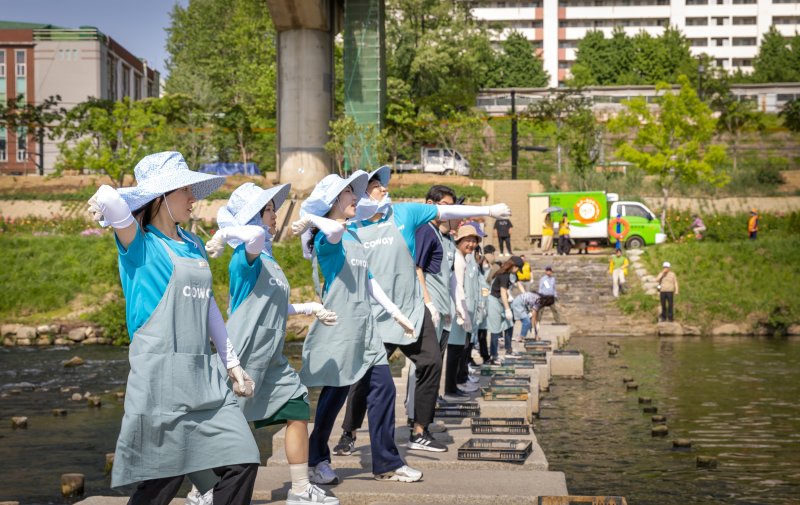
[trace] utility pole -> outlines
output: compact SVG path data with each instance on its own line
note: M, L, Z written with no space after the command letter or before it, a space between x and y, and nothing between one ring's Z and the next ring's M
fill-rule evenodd
M518 156L519 149L518 140L518 125L516 112L515 99L516 91L511 89L511 180L517 180Z

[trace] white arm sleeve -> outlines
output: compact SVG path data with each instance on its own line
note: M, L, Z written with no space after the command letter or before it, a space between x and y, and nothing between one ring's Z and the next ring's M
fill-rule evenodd
M208 332L211 339L214 343L222 363L224 363L227 370L240 364L236 353L229 339L224 321L215 301L213 296L210 301L208 315Z
M457 280L455 275L451 275L450 277L449 290L450 296L454 303L456 300Z
M293 315L298 314L311 315L315 313L315 312L324 308L323 305L317 302L307 302L303 303L289 304L287 315Z
M400 312L399 308L392 302L375 279L370 279L369 288L369 292L373 299L384 308L384 310L392 316Z
M437 209L439 214L439 218L444 220L451 219L464 219L477 216L489 216L489 207L465 205L437 205Z
M462 316L466 317L466 299L464 287L464 277L466 266L465 258L458 252L455 257L454 266L454 273L453 277L456 279L455 304Z
M309 221L325 235L328 242L332 244L335 244L340 242L345 231L345 226L337 221L317 216L309 216Z

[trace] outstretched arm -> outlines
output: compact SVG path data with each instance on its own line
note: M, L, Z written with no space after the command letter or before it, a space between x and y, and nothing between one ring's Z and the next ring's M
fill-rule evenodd
M98 221L101 226L110 226L112 227L121 245L127 250L128 246L132 243L136 235L138 225L132 216L130 208L115 189L107 185L102 185L92 197L88 200L88 210L94 220Z

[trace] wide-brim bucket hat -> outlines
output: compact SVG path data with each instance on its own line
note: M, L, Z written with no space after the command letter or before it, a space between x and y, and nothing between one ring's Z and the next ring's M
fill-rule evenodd
M370 172L369 175L368 181L373 179L377 177L382 187L388 188L391 177L391 169L389 165L384 165L375 170Z
M455 239L456 244L461 240L468 237L475 237L479 243L481 240L481 235L478 234L478 230L473 225L469 224L464 224L459 227Z
M300 217L309 214L319 216L324 216L329 212L337 198L344 189L351 185L354 194L358 200L366 191L369 179L369 175L364 171L358 170L345 179L336 174L331 174L322 179L315 187L313 191L300 207Z
M196 200L204 199L225 183L225 177L201 173L190 170L182 155L178 152L168 151L148 155L138 162L134 169L134 173L137 186L120 188L118 192L128 205L132 212L141 208L158 197L182 187L190 186Z
M291 189L291 184L282 184L266 189L262 188L251 182L246 182L234 190L226 205L220 208L217 215L217 221L220 228L232 226L240 226L250 224L259 225L263 224L260 217L261 210L272 200L276 213L286 200Z

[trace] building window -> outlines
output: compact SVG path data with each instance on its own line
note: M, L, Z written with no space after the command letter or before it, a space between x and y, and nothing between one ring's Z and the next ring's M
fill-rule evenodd
M715 47L722 47L729 46L729 39L725 38L713 38L712 41L712 46Z
M708 4L708 0L686 0L686 5L706 5Z
M733 25L756 25L756 17L733 17Z
M109 100L116 100L117 96L116 73L116 61L110 54L107 59L108 75L108 82L107 94Z
M25 50L15 50L16 58L16 71L15 75L18 77L22 76L23 78L26 74L26 57Z
M708 44L708 39L706 38L691 38L693 39L689 39L691 47L706 47Z
M6 50L4 49L0 49L0 77L6 77L6 63L5 59L6 55Z
M3 162L7 161L7 135L5 127L0 127L0 162Z
M752 59L746 58L737 58L733 59L733 66L736 67L751 67L752 65Z
M714 17L713 20L713 24L717 26L725 26L729 24L728 22L728 18L726 17Z
M26 65L26 50L15 50L15 66L16 86L15 95L21 97L20 101L24 103L27 92Z
M708 24L708 18L706 17L687 17L686 20L686 25L689 26L707 26Z
M756 46L756 38L742 37L734 37L732 40L732 46Z
M800 16L787 16L783 17L773 17L773 25L791 25L800 24Z
M134 99L139 101L142 97L141 93L142 83L142 79L140 75L136 74L135 73L134 80Z
M746 4L756 4L756 0L733 0L733 4L737 5Z
M131 97L130 88L130 68L124 65L123 64L122 71L122 97Z
M19 162L25 161L27 158L27 129L23 127L24 128L18 128L16 132L17 140L17 145L16 160Z
M6 49L0 49L0 105L4 105L7 99L7 93L6 70Z

